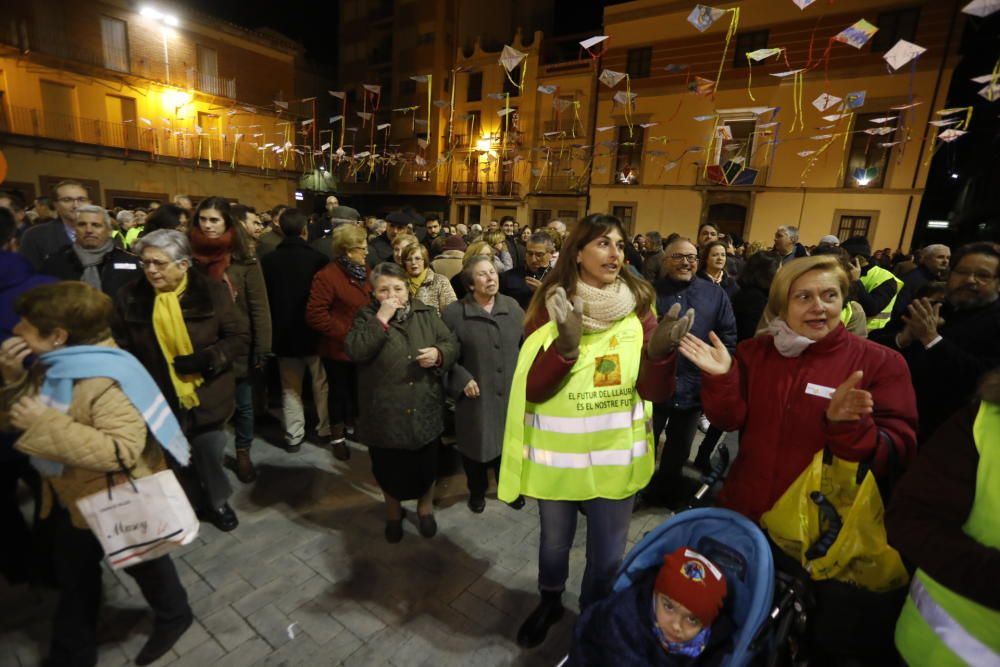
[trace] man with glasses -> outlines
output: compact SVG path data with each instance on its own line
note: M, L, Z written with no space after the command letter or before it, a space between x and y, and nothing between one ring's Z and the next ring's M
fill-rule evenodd
M971 400L983 375L1000 364L1000 286L997 279L1000 266L1000 245L987 242L977 242L960 247L952 256L951 271L947 279L944 303L934 303L925 297L913 299L898 327L888 327L871 338L900 350L909 365L916 393L920 425L919 440L926 440L947 419Z
M80 280L114 298L120 288L140 276L139 258L115 246L112 236L113 229L110 216L102 207L91 204L86 204L77 208L74 228L75 240L71 245L63 248L51 255L43 262L40 272L63 280Z
M535 291L540 285L551 265L551 261L554 250L554 242L550 235L543 232L535 232L527 241L525 255L525 265L500 274L500 292L515 299L522 309L527 309Z
M37 270L47 258L75 241L76 212L79 207L91 203L86 190L79 182L66 180L57 184L53 189L57 218L47 223L36 225L26 230L21 238L20 253L29 260Z
M653 405L653 438L658 443L660 432L667 431L658 469L640 499L647 505L679 508L690 498L697 486L694 480L687 480L682 473L684 465L688 460L702 409L700 395L701 371L687 360L682 358L678 363L675 394L669 402ZM675 304L680 304L682 313L693 307L696 316L690 333L703 340L708 340L708 333L714 330L732 355L736 344L736 322L728 296L717 284L696 275L698 264L697 247L687 239L677 238L666 247L660 279L655 282L657 313L661 316ZM698 456L708 461L710 451Z

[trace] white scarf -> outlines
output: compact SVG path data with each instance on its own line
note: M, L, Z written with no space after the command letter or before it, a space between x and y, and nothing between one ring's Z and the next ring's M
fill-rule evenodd
M596 288L585 283L581 280L577 280L576 295L581 297L584 303L584 313L582 317L582 327L584 333L591 333L605 330L626 316L634 312L636 308L636 299L630 288L622 279L618 278L614 283L604 288Z
M787 358L792 358L799 357L806 349L810 345L817 342L794 332L783 319L776 318L769 323L767 331L773 336L775 346L779 354Z

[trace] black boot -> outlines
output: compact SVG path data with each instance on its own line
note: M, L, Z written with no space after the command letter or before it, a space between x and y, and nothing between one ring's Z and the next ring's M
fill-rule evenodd
M147 665L153 663L168 652L192 624L193 617L190 613L183 617L169 622L155 621L152 631L147 641L140 651L135 660L136 665Z
M562 591L541 591L541 599L540 603L519 628L517 635L517 644L524 648L535 648L545 641L549 628L561 619L564 612L564 608L561 602Z

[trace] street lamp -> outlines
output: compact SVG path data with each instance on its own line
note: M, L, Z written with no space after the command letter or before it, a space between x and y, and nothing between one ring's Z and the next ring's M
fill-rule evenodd
M165 13L151 6L145 6L140 9L140 15L153 21L159 24L161 28L161 35L163 44L166 82L170 84L170 68L167 37L167 30L170 28L177 28L180 24L179 20L176 15Z

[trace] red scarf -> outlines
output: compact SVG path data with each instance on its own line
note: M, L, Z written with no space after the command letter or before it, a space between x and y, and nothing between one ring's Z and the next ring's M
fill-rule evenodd
M213 279L219 281L225 281L225 273L231 262L231 255L234 239L234 230L230 227L218 238L208 238L200 228L193 226L190 231L190 238L194 256L200 269Z

